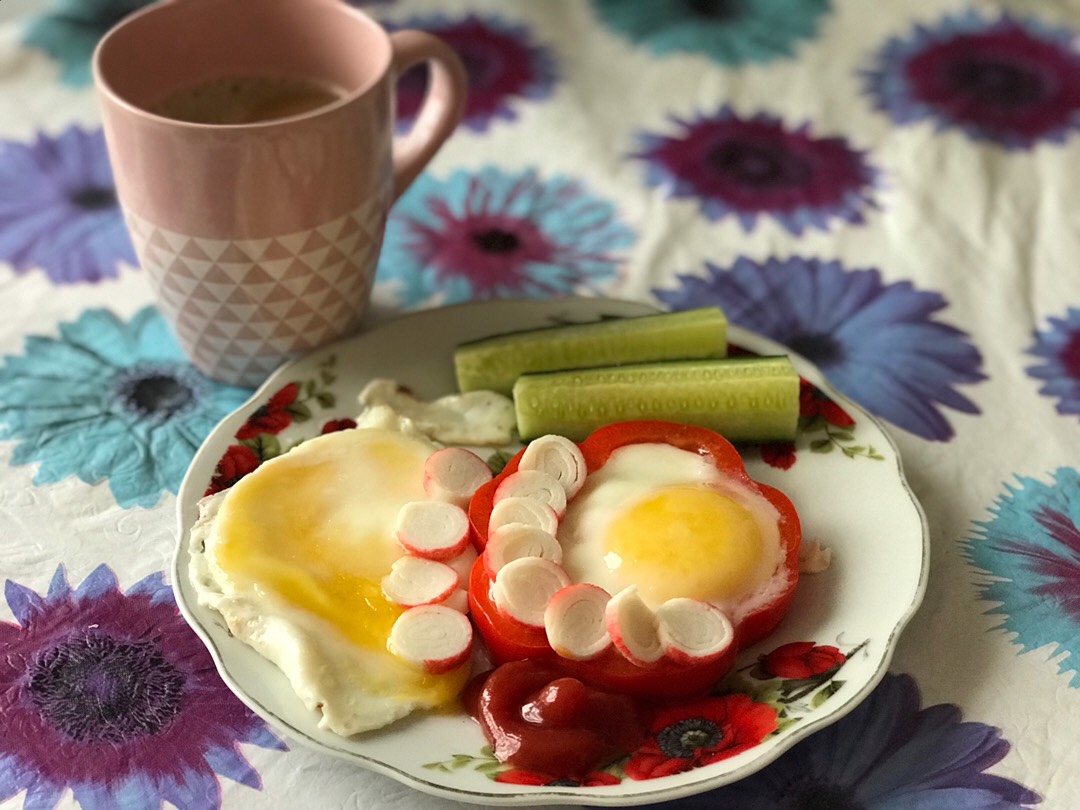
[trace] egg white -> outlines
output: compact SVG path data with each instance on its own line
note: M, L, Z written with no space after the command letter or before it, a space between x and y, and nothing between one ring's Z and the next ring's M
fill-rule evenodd
M190 535L190 575L200 603L220 612L231 632L280 668L307 709L320 712L319 726L344 736L381 727L418 709L442 705L458 690L466 675L429 676L392 655L377 638L361 644L324 616L300 606L277 587L264 571L288 571L275 561L252 563L228 550L238 527L256 526L255 535L274 526L258 526L263 519L251 506L253 488L271 486L287 503L266 504L268 521L276 519L281 529L298 514L297 542L314 542L326 545L318 560L330 559L346 575L379 581L402 551L391 537L398 509L407 501L422 499L423 459L438 447L420 436L381 427L338 432L310 440L265 463L228 490L205 499ZM293 495L287 482L304 480L304 475L318 475L317 484L298 485ZM392 447L393 464L380 457L380 448ZM329 598L326 593L315 593L314 599Z
M601 468L590 473L582 489L571 502L559 527L557 535L563 550L563 565L573 581L594 584L613 594L638 583L627 575L620 559L604 544L609 528L617 518L662 488L684 486L710 488L742 506L758 526L763 541L761 554L750 577L746 591L734 598L718 596L705 598L722 609L736 622L772 598L783 584L784 556L780 541L777 510L759 493L718 470L707 457L669 445L649 443L629 445L616 449ZM641 589L642 597L653 610L660 605L645 589ZM669 589L679 591L679 582L665 583Z

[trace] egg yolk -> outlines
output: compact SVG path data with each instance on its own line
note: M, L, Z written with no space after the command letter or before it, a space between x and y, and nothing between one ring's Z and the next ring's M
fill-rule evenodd
M761 527L753 514L743 505L715 489L698 485L674 485L657 489L622 511L609 525L605 539L606 563L623 583L637 585L645 601L657 604L672 598L685 597L722 602L740 598L761 584L765 549Z
M390 535L398 508L407 501L423 499L422 470L428 447L396 437L369 437L358 435L337 440L332 452L316 453L320 439L304 444L241 480L232 490L218 515L216 561L227 574L329 623L353 643L367 649L383 649L392 626L402 609L385 598L380 583L402 551Z

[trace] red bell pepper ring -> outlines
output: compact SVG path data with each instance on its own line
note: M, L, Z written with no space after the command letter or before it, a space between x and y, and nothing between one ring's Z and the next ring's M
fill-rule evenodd
M579 445L590 474L602 467L614 450L627 445L646 443L666 444L701 455L726 475L759 492L779 512L779 534L784 553L784 583L773 600L746 616L735 627L735 644L717 660L696 664L677 664L665 658L648 667L635 666L613 648L587 662L562 658L549 646L544 629L528 627L501 613L490 598L490 579L480 558L471 571L469 590L470 609L474 621L495 663L526 659L550 659L575 678L624 693L657 698L688 697L705 693L733 667L737 652L750 646L770 635L789 610L797 584L801 530L799 518L790 500L779 490L751 479L735 446L717 433L703 428L658 421L619 422L596 430ZM522 453L518 453L493 480L482 486L472 497L469 510L473 542L481 554L487 542L488 526L496 489L502 480L517 470Z

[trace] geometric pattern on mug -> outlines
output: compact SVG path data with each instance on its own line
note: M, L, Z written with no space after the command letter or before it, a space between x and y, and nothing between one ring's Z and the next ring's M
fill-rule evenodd
M288 357L299 355L348 333L366 310L385 221L386 201L376 196L354 211L314 228L277 237L242 240L222 240L182 234L158 226L127 210L125 216L140 263L156 290L159 305L194 366L207 375L232 380L249 387L257 386Z

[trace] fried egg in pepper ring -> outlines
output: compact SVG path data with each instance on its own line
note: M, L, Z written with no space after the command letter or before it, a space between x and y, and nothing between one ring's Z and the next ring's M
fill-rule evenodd
M470 581L470 604L474 622L496 663L533 657L556 661L570 676L617 691L662 699L704 694L731 668L738 652L768 636L786 615L797 585L801 530L796 510L783 492L751 480L735 447L710 430L664 422L644 421L614 424L597 430L577 447L556 436L550 441L569 445L580 457L585 479L574 483L566 503L548 503L559 515L555 546L541 544L509 561L503 551L493 566L487 549L474 565ZM477 546L502 548L508 528L491 524L492 511L520 473L526 447L494 480L477 491L470 505L470 518ZM571 634L592 634L568 653L558 642ZM664 642L665 617L671 616L668 638L681 635L689 643ZM569 626L552 627L552 616ZM709 648L710 636L724 637ZM551 609L570 602L569 610Z

